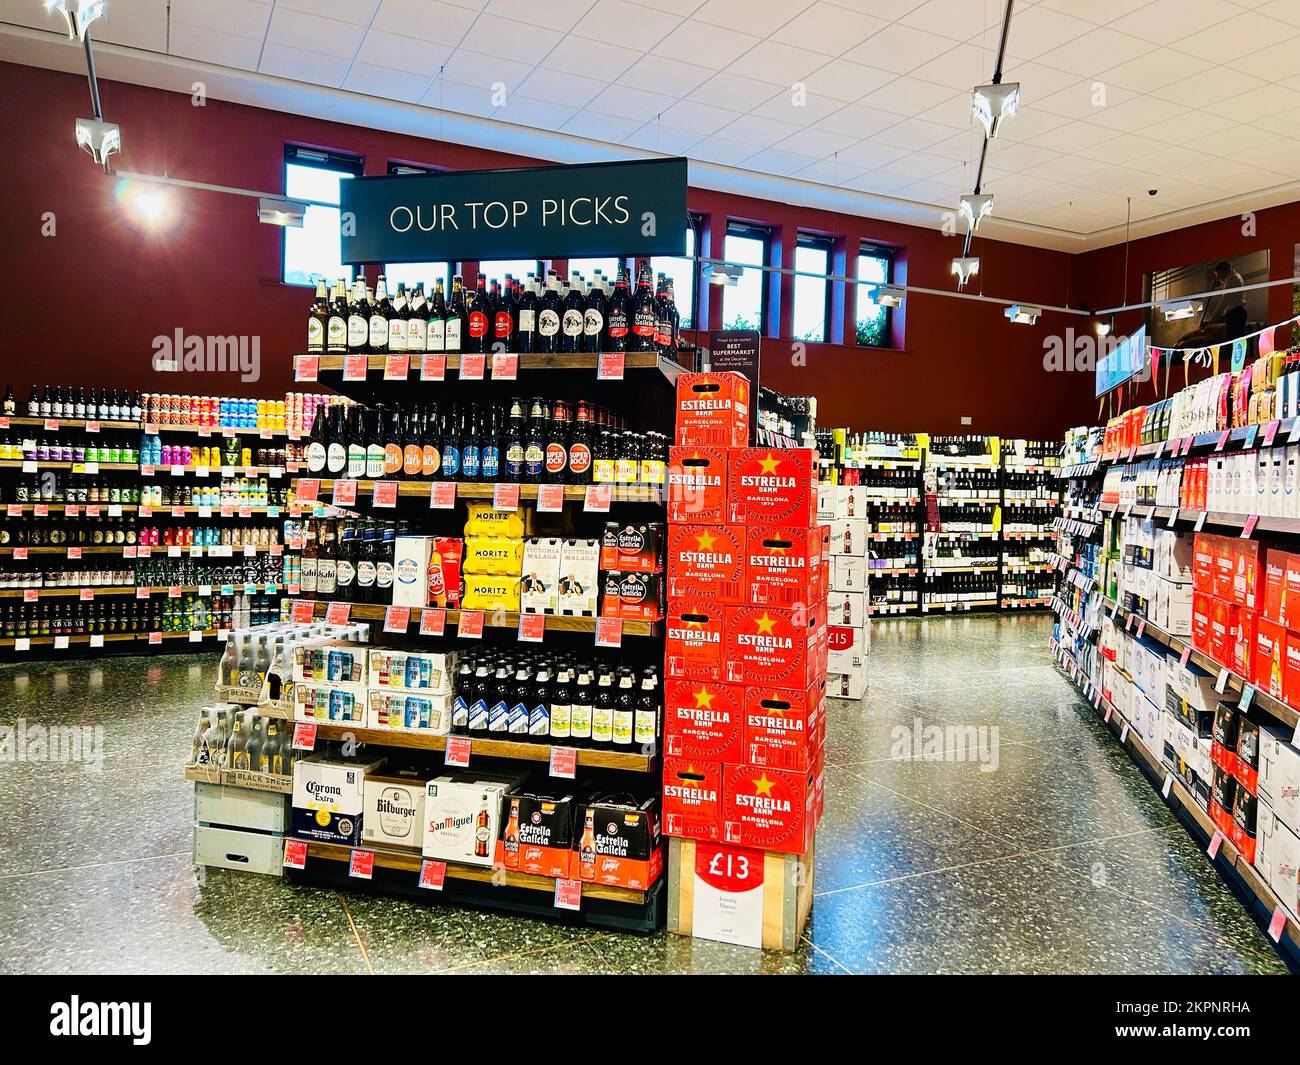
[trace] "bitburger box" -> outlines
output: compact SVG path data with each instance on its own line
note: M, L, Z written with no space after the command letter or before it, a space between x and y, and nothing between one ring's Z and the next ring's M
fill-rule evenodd
M669 523L721 524L726 520L728 480L728 450L722 447L690 447L674 446L669 451L667 506Z
M663 773L663 830L666 835L714 841L722 839L722 809L723 763L704 759L665 757Z
M555 878L571 878L576 815L574 798L570 795L555 796L540 794L530 790L522 790L507 796L507 821L503 836L503 861L508 870Z
M814 767L820 746L824 726L826 687L823 681L804 690L788 690L750 686L745 689L743 764L795 771L805 771Z
M828 526L816 525L809 528L773 526L764 524L750 524L746 531L745 570L745 602L752 605L790 606L813 603L824 597L819 594L823 576L822 554L828 535Z
M368 762L327 756L322 753L309 756L293 764L293 778L291 827L293 836L319 842L356 846L361 845L365 795L364 786L366 777L384 764L382 757Z
M724 604L741 605L745 580L745 527L719 524L677 524L669 527L667 568L669 597L678 598L705 598Z
M725 653L724 626L727 607L702 600L685 600L674 604L667 621L665 655L667 676L689 679L737 683L743 681L743 670L740 663L727 658Z
M1287 630L1277 623L1261 617L1256 619L1253 672L1241 674L1250 678L1257 689L1279 699L1284 699L1285 650L1287 639Z
M362 821L362 838L364 843L387 847L396 847L420 850L424 824L424 803L429 774L414 771L390 772L367 775L364 784L364 811Z
M728 458L727 521L733 524L759 524L806 528L816 525L817 498L815 473L817 460L816 450L804 448L777 449L765 448L740 448L731 450Z
M665 858L658 817L659 805L658 796L628 803L623 796L596 797L578 806L578 824L582 825L570 864L578 880L637 890L647 890L663 874Z
M816 823L816 773L787 771L768 767L727 765L723 767L723 793L722 816L723 842L785 853L803 854L812 844Z
M727 678L748 684L767 685L784 688L806 688L821 677L825 669L825 648L826 630L823 604L787 608L762 606L730 607L725 612L724 656L727 668L733 674Z
M750 381L740 372L714 372L684 373L677 377L676 441L681 445L706 445L722 447L745 447L749 442Z
M665 684L664 724L663 729L665 751L668 756L690 760L703 759L715 762L739 762L743 760L744 744L744 713L745 689L738 685L668 678Z

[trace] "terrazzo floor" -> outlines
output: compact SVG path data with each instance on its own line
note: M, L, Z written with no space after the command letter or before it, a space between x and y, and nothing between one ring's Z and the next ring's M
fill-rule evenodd
M0 761L0 971L15 973L217 972L750 973L1281 973L1287 967L1192 839L1073 688L1052 666L1046 646L1051 620L1041 615L881 622L875 630L869 695L862 702L834 701L829 712L825 816L818 834L814 912L798 952L784 955L667 935L637 936L290 884L274 878L209 870L199 878L190 864L192 789L179 772L199 707L210 701L215 654L0 666L0 723L103 725L106 737L102 768ZM910 737L918 722L997 728L981 761L911 761L890 756L899 736Z

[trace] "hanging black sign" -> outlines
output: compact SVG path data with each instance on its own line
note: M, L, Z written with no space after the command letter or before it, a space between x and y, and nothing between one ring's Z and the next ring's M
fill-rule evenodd
M468 171L358 178L340 182L342 261L347 264L477 260L545 257L683 255L685 250L687 160L675 158L505 170Z

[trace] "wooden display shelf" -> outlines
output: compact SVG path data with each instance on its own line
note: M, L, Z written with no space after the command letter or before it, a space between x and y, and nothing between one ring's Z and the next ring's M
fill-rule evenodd
M598 617L585 617L544 614L546 631L587 632L595 634ZM349 620L384 621L389 608L387 604L349 603ZM484 627L517 630L520 616L519 612L484 610ZM660 634L660 622L622 620L623 636L653 637ZM424 609L442 609L411 607L409 635L417 635ZM329 600L313 600L313 617L324 617L330 604ZM446 608L446 626L458 626L461 609ZM293 603L294 597L286 597L286 602Z
M336 740L354 738L358 743L423 750L445 751L449 737L383 729L360 728L336 724L320 723L317 727L317 738ZM473 756L549 763L553 747L547 744L495 739L471 736L471 747ZM632 772L649 772L657 767L657 756L609 750L576 748L578 766L622 770Z
M52 427L47 431L89 431L86 424L97 421L100 430L117 430L138 431L141 426L139 422L128 420L116 420L75 417L71 418L63 416L49 419L38 417L18 416L15 415L0 419L0 428L36 428L44 430L47 421L58 423L56 428Z
M584 371L596 372L599 355L592 353L552 353L548 354L518 354L518 369L520 373L536 371ZM654 352L625 352L624 357L624 371L657 371L674 383L679 373L686 372L688 368L671 359ZM367 381L341 382L345 384L382 383L388 356L381 354L367 355ZM341 354L323 354L318 356L320 373L342 373L346 356ZM418 383L423 362L422 354L410 354L409 359L409 375L405 383ZM446 369L449 379L460 371L462 354L446 354ZM485 357L484 381L491 381L491 355ZM299 356L293 356L296 368ZM371 380L371 373L380 375Z
M111 633L99 634L105 643L141 642L148 643L150 633L146 632L134 632L130 633ZM28 638L32 647L53 647L55 636L33 636ZM182 632L162 632L161 636L164 641L182 639L190 642L190 630ZM89 645L91 636L84 634L67 636L70 645ZM15 645L15 637L0 639L0 648L12 650ZM203 639L210 639L223 630L209 629L200 631Z
M434 485L441 483L454 484L457 499L491 500L499 482L441 482L429 480L396 480L398 497L429 499ZM646 485L611 485L611 503L648 503L662 505L664 501L664 489L658 486ZM357 480L357 505L369 502L377 482L373 480ZM564 485L565 502L584 501L587 488L593 485ZM519 497L521 501L536 501L540 484L519 484ZM320 493L333 496L336 480L319 480ZM296 475L293 479L295 492L301 477Z
M86 473L85 466L90 465L95 466L98 472L113 472L136 471L140 469L139 463L110 462L78 462L58 460L34 460L6 459L0 461L0 469L21 469L31 463L38 470L67 470L80 473Z
M420 852L366 847L353 848L341 845L307 841L307 856L346 863L350 863L353 850L373 851L376 867L408 872L419 875L424 860ZM538 891L554 895L556 881L552 878L486 867L446 862L446 879L467 880ZM588 898L595 898L640 906L646 904L647 892L592 883L582 882L582 896Z
M169 424L143 421L134 427L148 434L177 433L191 433L204 437L233 438L243 436L258 436L263 439L280 438L305 438L306 432L298 433L283 429L265 429L249 427L206 426L191 423Z
M207 505L142 504L150 513L142 515L142 518L197 515L202 511L206 512L204 519L220 519L224 520L239 519L247 520L254 516L281 516L288 506L248 506L249 515L239 515L240 505L234 505L232 515L223 516L221 512L223 504Z
M15 599L23 599L27 591L37 591L39 599L80 596L82 588L78 587L44 587L33 589L0 589L0 598ZM116 596L135 595L136 586L87 586L96 598L100 596Z
M12 503L0 504L0 518L7 517L8 508L14 507L21 508L21 514L34 514L35 507L44 506L50 514L64 514L69 506L78 512L75 517L90 517L85 512L87 507L98 507L101 512L97 517L104 518L116 517L107 513L108 508L117 507L123 516L129 513L137 513L138 504L94 503L79 503L75 504L57 503Z
M29 556L67 556L69 549L75 550L79 549L82 555L113 555L122 556L124 549L134 549L134 545L74 545L19 545L0 548L0 557L11 557L16 550L21 551L25 550Z

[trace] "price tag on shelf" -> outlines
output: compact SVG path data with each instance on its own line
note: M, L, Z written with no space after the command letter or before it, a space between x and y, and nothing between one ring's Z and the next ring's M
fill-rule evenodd
M1203 530L1208 516L1208 512L1202 511L1198 516L1197 520L1194 527L1194 532L1199 532Z
M304 869L307 855L307 841L300 839L290 839L285 840L284 846L283 867L300 870Z
M601 617L596 619L595 636L595 646L599 647L616 648L621 647L623 634L622 619Z
M422 610L419 634L425 636L444 636L446 621L446 609L429 607Z
M295 722L292 740L292 749L310 751L314 750L316 742L317 726L316 722Z
M95 597L95 591L93 587L83 587L79 589L79 599L82 601L92 601Z
M24 474L36 474L38 467L37 462L34 460L23 460L21 469Z
M1215 685L1215 690L1217 694L1225 694L1230 672L1225 666L1219 673Z
M518 510L520 488L519 484L499 483L494 486L493 497L493 508L499 510Z
M375 852L370 850L353 849L350 856L349 869L349 876L362 879L369 880L373 878L373 874L375 858Z
M1300 418L1295 418L1288 433L1287 442L1290 444L1300 442Z
M196 508L198 518L211 518L212 514L212 507L201 505Z
M104 645L104 636L101 634L94 634L89 637L89 648L102 648Z
M319 355L298 355L295 360L295 381L302 382L316 382L319 378Z
M392 508L396 506L398 494L398 482L389 480L373 482L372 503L373 507Z
M13 547L13 556L14 560L26 560L29 556L29 549L25 546L21 547ZM72 551L71 547L68 551Z
M1280 942L1284 930L1287 922L1287 916L1285 908L1279 903L1274 911L1268 927L1268 936L1276 943Z
M581 907L582 880L573 879L557 879L555 883L554 898L554 906L558 909L578 911Z
M1113 712L1113 704L1108 703L1104 717L1104 720L1107 724L1110 720Z
M1179 508L1175 507L1172 508L1167 520L1167 528L1174 528L1179 520L1180 512Z
M339 625L343 625L347 624L350 616L350 604L346 602L330 602L327 608L326 615L326 621L331 624Z
M521 613L519 617L518 634L519 641L539 643L543 642L544 632L545 616L541 614Z
M224 503L219 506L220 517L227 518L234 516L235 510L234 504Z
M1220 435L1215 445L1214 450L1215 452L1219 452L1223 451L1230 437L1230 430L1224 430Z
M1137 639L1141 639L1144 635L1146 622L1145 618L1141 618L1139 622L1136 634Z
M392 633L405 634L409 628L410 614L410 606L392 606L386 607L384 625L384 631Z
M410 359L408 354L389 354L385 359L383 379L389 381L406 381L409 376Z
M1135 617L1136 616L1131 613L1126 616L1125 630L1131 632L1133 628Z
M557 484L544 484L538 486L536 511L541 513L562 511L565 497L565 489L563 485Z
M1243 441L1243 450L1248 450L1254 447L1258 432L1258 424L1253 424L1247 427L1247 431Z
M460 380L474 380L479 381L484 380L486 356L482 354L471 354L467 353L460 356L459 375Z
M420 381L431 381L440 382L445 380L446 372L446 355L439 353L431 353L422 355Z
M178 558L181 557L181 547L178 545L169 545L167 548L167 553L168 557Z
M48 504L42 503L35 503L33 506L33 515L36 517L47 517L49 514L49 508ZM116 516L112 514L113 509L110 505L109 512L109 516ZM120 515L120 506L118 509Z
M174 477L183 477L189 468L178 464L174 464L170 466L170 474Z
M458 633L461 638L482 639L485 621L485 613L481 610L461 610L458 623Z
M1216 858L1225 839L1223 832L1216 828L1207 849L1207 854L1212 860Z
M444 760L446 765L461 768L468 767L471 750L471 739L467 736L448 736L446 743Z
M311 600L300 599L295 601L292 606L291 618L294 623L310 623L314 617L314 602Z
M189 642L193 643L197 643L202 641L205 631L193 629L189 631Z
M1243 687L1243 689L1238 706L1243 713L1248 711L1253 701L1255 690L1254 686L1248 684Z
M577 749L569 747L553 747L550 754L549 765L550 776L573 780L576 776L577 756Z
M23 505L20 503L11 503L6 505L6 517L13 518L21 517L23 512Z
M183 505L176 505L171 508L171 513L172 517L180 518L185 516L187 511L186 507ZM242 512L240 516L244 516ZM244 508L241 508L241 513L242 511Z
M492 356L491 371L492 380L513 381L518 379L519 357L516 353L494 352Z
M40 594L39 589L30 588L32 589L24 589L23 594L23 602L38 602Z
M625 352L604 352L599 354L597 362L597 380L623 380L625 375Z
M442 891L444 885L447 867L445 862L427 859L423 859L419 879L419 887L430 890Z
M343 382L363 382L366 378L368 367L368 356L361 354L349 354L344 357Z
M1122 728L1120 738L1121 746L1126 743L1129 732L1129 725L1126 721Z
M151 645L161 645L163 638L163 633L158 631L148 633L148 643Z
M19 637L14 639L14 644L13 646L15 651L29 651L31 646L30 638L26 637Z
M1185 644L1181 652L1179 662L1180 666L1185 668L1189 662L1192 649L1191 644Z
M1265 428L1263 438L1263 446L1267 447L1271 447L1274 443L1278 431L1280 427L1280 421L1274 420L1269 423Z
M433 482L430 487L430 508L435 509L449 509L454 508L456 501L456 482Z
M608 513L612 496L612 487L608 484L594 484L586 487L584 494L584 511L595 513Z
M1247 519L1240 534L1240 538L1247 539L1251 538L1258 522L1259 518L1259 514L1251 514Z
M181 586L175 585L170 585L167 593L169 598L176 599L180 598L182 594L182 590Z
M1173 780L1172 774L1166 774L1162 789L1162 797L1168 799L1172 790Z
M60 635L53 638L53 645L54 649L67 649L69 646L69 637L65 635Z
M213 593L213 585L209 584L196 586L198 587L198 595L203 596L211 596Z
M60 420L55 418L44 418L44 429L47 431L58 431L60 427Z

